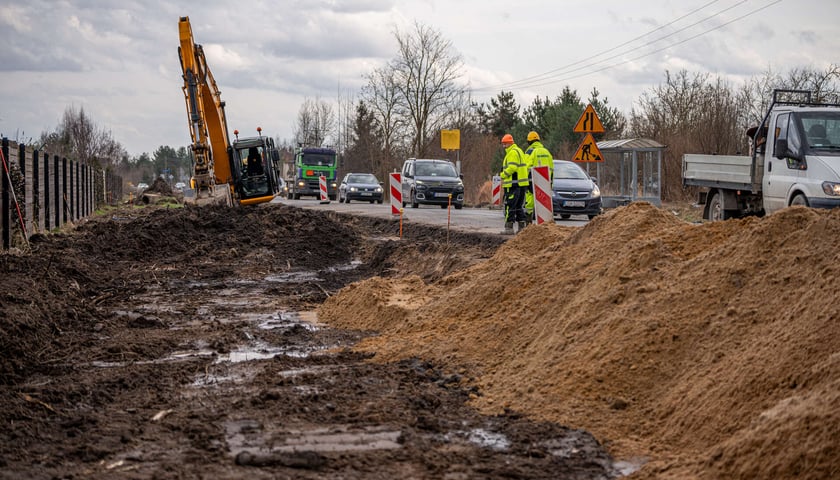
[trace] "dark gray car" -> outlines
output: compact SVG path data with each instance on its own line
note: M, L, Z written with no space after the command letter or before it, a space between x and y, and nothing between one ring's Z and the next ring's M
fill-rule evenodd
M348 173L343 178L338 188L338 197L339 203L348 203L352 200L383 203L383 191L382 184L375 175L368 173Z
M446 208L451 204L456 209L463 209L464 199L464 187L462 177L458 172L453 163L447 160L435 159L412 159L405 160L402 171L402 194L403 206L410 204L412 208L418 208L420 204L438 205L442 208Z
M602 212L602 206L600 190L595 182L580 166L573 162L562 160L554 160L553 195L552 199L554 216L567 219L574 215L587 215L590 220Z

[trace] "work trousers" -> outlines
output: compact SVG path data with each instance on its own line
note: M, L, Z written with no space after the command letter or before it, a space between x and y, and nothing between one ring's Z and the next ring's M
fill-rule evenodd
M508 223L526 221L526 216L523 206L526 192L529 187L525 187L517 185L512 185L505 190L505 222Z

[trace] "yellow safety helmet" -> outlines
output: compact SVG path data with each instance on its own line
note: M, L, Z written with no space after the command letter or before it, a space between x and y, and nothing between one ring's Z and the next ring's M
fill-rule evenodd
M528 133L527 137L527 141L531 142L536 140L540 140L540 138L537 132L533 131L532 131Z

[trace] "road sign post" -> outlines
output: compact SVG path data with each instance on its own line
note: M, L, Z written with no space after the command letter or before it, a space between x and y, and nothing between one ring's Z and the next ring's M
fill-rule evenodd
M574 132L579 133L585 133L584 138L573 157L572 160L576 162L603 162L604 158L599 149L592 133L604 133L605 129L596 112L591 103L585 109L574 128Z

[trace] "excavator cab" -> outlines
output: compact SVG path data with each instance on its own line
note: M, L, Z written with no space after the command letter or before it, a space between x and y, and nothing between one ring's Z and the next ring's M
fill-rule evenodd
M253 204L266 202L272 200L278 190L274 165L276 154L272 139L261 136L241 139L237 137L231 149L231 169L234 182L234 190L240 204Z

